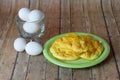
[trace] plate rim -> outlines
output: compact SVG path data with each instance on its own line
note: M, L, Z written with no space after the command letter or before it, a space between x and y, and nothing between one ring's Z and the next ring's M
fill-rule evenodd
M100 63L106 59L110 53L110 47L106 40L101 37L91 33L83 32L69 32L67 33L65 33L54 36L47 41L44 45L43 54L46 59L50 62L54 64L62 67L71 68L86 68L94 66ZM100 56L101 57L96 58L98 59L92 60L90 61L89 59L89 64L85 65L85 64L80 65L80 64L75 65L77 64L72 65L74 64L67 63L63 61L62 61L50 56L49 54L50 54L47 49L48 49L48 46L51 45L52 45L52 44L57 38L62 37L67 34L69 34L69 33L73 33L81 35L89 35L93 37L94 37L94 39L101 41L102 41L102 44L105 50L103 52ZM102 54L107 54L105 56Z

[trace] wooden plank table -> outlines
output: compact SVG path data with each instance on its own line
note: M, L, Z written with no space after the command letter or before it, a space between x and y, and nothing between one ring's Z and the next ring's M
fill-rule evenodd
M0 0L0 80L120 80L120 0ZM24 52L20 53L15 51L13 47L13 43L16 38L19 37L17 29L14 20L14 18L20 8L24 8L22 7L27 7L31 9L38 9L42 10L45 14L45 33L43 37L41 39L44 43L49 39L55 36L63 33L72 32L86 32L93 33L104 38L109 44L111 48L110 54L107 59L103 62L95 66L88 68L82 69L78 69L64 68L53 64L46 60L43 54L38 56L30 56L25 53L27 52Z

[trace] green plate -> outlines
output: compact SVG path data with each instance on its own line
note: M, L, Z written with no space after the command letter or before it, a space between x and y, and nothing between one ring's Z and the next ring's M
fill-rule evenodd
M60 66L68 68L85 68L93 66L98 64L107 58L110 52L110 48L108 44L105 40L100 37L93 34L81 32L70 32L73 33L80 35L89 35L93 37L95 39L101 42L104 48L104 50L101 55L97 58L93 60L89 60L83 59L81 58L76 60L70 61L64 61L56 59L54 56L53 57L49 50L50 46L54 43L55 40L66 35L67 34L69 33L61 34L50 39L45 43L43 53L46 59L52 63L57 65Z

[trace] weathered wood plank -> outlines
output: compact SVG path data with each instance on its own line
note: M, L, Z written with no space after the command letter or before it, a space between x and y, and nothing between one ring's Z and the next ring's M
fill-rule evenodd
M71 69L60 67L59 70L59 80L72 80L72 76L73 78L72 73L72 69Z
M40 56L30 56L29 62L28 71L26 78L28 80L45 80L45 73L46 65L46 61L42 55L38 55Z
M90 32L98 35L102 37L106 40L109 41L109 38L108 38L106 26L104 20L102 11L101 6L101 1L99 0L93 0L89 1L85 1L87 2L85 5L85 9L84 7L86 17L88 18L87 20L89 21L86 21L90 24L89 27ZM93 67L92 70L92 79L95 80L114 80L112 79L118 80L117 70L114 58L112 53L111 53L108 59L102 63L98 65ZM105 4L104 6L106 6Z
M11 12L14 17L17 13L18 13L19 9L24 8L29 8L29 0L11 0L12 7L11 5L12 11Z
M14 11L11 6L12 6L11 3L9 4L7 4L9 8L8 7L8 11L10 7L10 12L6 13L7 14L2 14L2 18L1 16L2 21L6 23L7 24L5 24L1 27L2 31L2 33L1 38L0 38L2 42L0 50L1 50L1 53L0 64L1 62L0 67L0 74L1 72L0 76L0 79L3 80L7 80L11 79L12 73L13 75L15 61L16 59L16 52L13 48L13 44L14 40L18 35L17 34L17 30L15 26L14 19L14 14L13 16ZM13 35L14 33L14 37Z
M120 36L118 37L111 37L111 40L114 51L116 59L117 66L120 72L120 58L119 60L120 54ZM120 78L120 74L119 72L119 76Z
M59 26L60 22L59 24L60 8L60 0L39 0L41 1L37 4L40 4L40 5L36 7L41 10L45 13L45 34L42 38L42 41L45 42L50 38L58 34L59 34ZM30 59L28 71L29 73L27 75L27 79L30 80L53 80L58 79L58 66L55 65L47 61L46 60L42 54L38 56L33 57L31 56L30 55ZM36 5L36 4L32 3L30 3L30 7L31 9L37 6Z
M119 9L120 5L120 1L118 0L115 1L113 0L111 2L112 15L114 18L115 22L113 22L117 25L111 26L117 29L116 30L118 33L118 35L117 35L113 33L109 33L110 35L114 35L112 36L111 37L112 47L113 47L116 59L117 66L119 70L118 73L119 71L119 79L120 77L120 58L119 60L120 52L120 7ZM110 20L112 19L111 17ZM106 13L106 15L107 15L107 14ZM114 29L113 30L114 32Z
M16 59L13 70L13 74L11 76L11 80L25 80L26 79L27 69L28 64L29 56L24 53L26 52L18 53L16 52L18 56L16 56ZM13 21L14 25L13 27L16 28L14 30L13 33L15 34L15 32L14 32L15 30L17 35L18 36L15 36L14 40L13 40L14 42L15 38L20 37L17 30L14 19L15 18L15 14L16 16L19 10L20 9L24 7L29 7L29 0L27 0L23 1L25 0L18 1L14 0L10 0L12 1L12 8L11 15L13 18L12 23Z
M71 27L71 15L70 17L71 13L70 14L71 8L70 10L71 6L70 0L61 0L61 12L60 23L61 21L60 33L64 33L69 32L71 31L70 27L71 29L70 25Z
M40 6L40 0L30 0L30 8L31 10L36 9L38 9Z
M107 36L107 33L104 20L102 13L101 6L101 1L99 0L92 0L90 1L84 0L84 10L85 18L86 26L89 32L92 33L97 34L95 35L102 36L104 38L108 37Z
M48 0L42 0L41 3L41 5L43 1L44 5L43 3L43 9L47 10L45 11L46 13L46 31L45 35L47 36L46 39L48 39L58 34L59 34L60 20L59 22L60 14L60 0L50 0L52 1ZM46 80L57 80L58 78L58 66L55 65L48 62L47 61L46 72Z
M83 4L83 0L71 0L71 31L82 31L82 32L87 30L86 26L85 25L85 18Z
M0 0L0 80L9 80L11 78L12 70L13 72L14 62L16 57L16 53L13 48L13 43L12 45L15 36L16 36L15 34L14 36L12 35L16 32L12 33L14 32L12 31L16 29L12 26L15 26L12 24L14 24L12 20L13 20L13 17L9 16L11 15L11 1L8 1L8 3L4 0Z
M120 62L119 55L120 57L119 51L120 53L120 19L120 1L118 0L33 0L8 0L0 0L0 80L11 80L9 79L16 80L67 80L119 80L120 78ZM18 11L18 10L23 7L30 7L30 9L38 9L42 10L45 14L45 25L46 29L45 30L45 34L41 39L44 43L49 39L54 36L59 34L60 33L64 33L72 31L72 32L77 31L88 32L96 34L102 37L107 40L112 47L111 48L111 52L108 58L103 62L102 63L91 68L83 69L69 69L61 67L59 67L47 61L42 54L38 56L30 56L26 54L24 52L17 55L16 53L17 53L13 48L13 43L15 38L20 36L18 36L18 34L17 30L15 26L14 18Z
M5 29L1 32L3 33L1 37L2 41L2 43L0 49L0 80L8 80L11 78L12 70L13 72L14 62L16 57L16 53L13 48L13 43L15 35L14 37L13 34L13 30L16 30L12 27L9 27L14 25L12 25L13 23L11 20L13 19L10 19L10 22L8 19L7 24L5 24L1 27L6 27L2 29Z
M113 54L114 54L117 61L117 65L115 66L120 67L118 66L119 64L119 55L120 57L118 47L120 46L119 41L118 43L120 35L119 28L119 26L117 22L119 22L119 19L116 17L119 17L119 15L113 13L118 13L118 4L120 3L118 0L110 2L112 1L110 0L108 0L108 2L104 0L103 1L103 6L104 16L107 16L105 18L106 24L107 24L110 37L112 45L111 43L111 45L113 49ZM116 8L117 10L115 10ZM112 6L113 5L115 6ZM115 39L116 38L118 39Z
M18 55L15 67L14 73L12 79L13 80L26 80L26 77L28 65L29 55L28 55L24 52L20 53L18 53Z
M119 9L120 5L120 1L119 0L113 1L115 0L111 0L111 4L112 12L114 16L117 26L118 32L119 30L119 36L120 34L120 7Z
M105 17L108 29L110 34L108 35L113 36L118 36L119 35L118 26L117 28L117 23L115 22L115 18L112 11L112 7L111 4L112 4L110 0L107 1L103 0L102 1L103 9L104 13L104 17ZM116 2L116 1L115 0L115 2Z
M4 15L8 16L9 12L10 14L12 2L11 0L0 0L0 17L2 17ZM7 18L7 17L6 16L6 18Z
M61 22L60 26L61 24L60 29L60 33L66 33L71 31L70 28L71 24L70 26L70 9L71 3L70 5L70 0L61 0L61 15L60 22ZM59 80L72 80L72 69L65 68L61 67L59 67Z
M71 30L72 32L76 31L87 32L88 30L86 25L85 24L85 19L84 10L83 1L85 0L71 0ZM91 68L87 68L89 69L73 69L73 80L90 80L91 78Z

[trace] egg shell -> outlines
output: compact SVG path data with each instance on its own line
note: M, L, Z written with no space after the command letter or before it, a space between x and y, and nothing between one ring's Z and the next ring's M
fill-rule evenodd
M37 21L41 19L44 15L42 11L41 13L41 11L36 9L37 10L33 10L29 13L28 17L30 22L33 21Z
M28 21L29 18L28 17L29 12L30 14L30 9L26 8L21 8L18 13L19 18L24 21Z
M25 50L26 40L23 38L17 38L14 42L14 46L15 50L21 52Z
M40 25L37 23L25 22L23 26L23 30L28 33L30 34L34 34L35 33L40 29Z
M37 55L41 53L42 51L42 47L39 43L35 42L30 42L25 46L25 50L27 54L35 56L33 55Z

